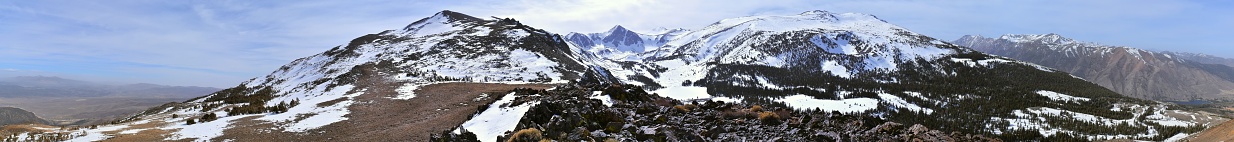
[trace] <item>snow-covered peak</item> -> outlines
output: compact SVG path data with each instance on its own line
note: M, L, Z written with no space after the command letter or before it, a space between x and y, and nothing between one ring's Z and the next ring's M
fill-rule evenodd
M1053 33L1047 34L1006 34L998 38L1003 39L1015 42L1040 42L1058 44L1065 44L1078 43L1076 40L1069 38L1064 37L1060 35Z
M683 28L678 28L670 29L663 27L659 27L650 31L648 34L655 35L674 34L679 34L687 31L689 31Z
M627 29L620 25L617 25L609 29L606 33L610 34L623 33L632 33L634 32Z
M410 35L429 35L449 31L457 30L461 28L463 24L480 22L487 21L484 19L478 18L464 14L446 10L445 10L426 18L421 19L409 25L402 29L402 33Z
M798 15L830 15L834 14L828 11L822 10L810 10L812 11L807 11L803 12L800 14Z
M873 15L857 13L834 13L817 10L815 11L808 11L798 15L768 16L754 16L725 19L715 23L695 32L696 33L713 33L721 31L730 31L735 29L744 30L762 31L781 32L818 29L825 30L844 30L869 32L881 35L895 35L897 31L893 29L903 30L904 29L879 19Z
M585 50L606 59L623 60L637 60L641 58L637 54L657 49L669 41L688 31L684 29L671 29L661 28L650 34L635 32L622 26L618 25L605 32L601 33L569 33L564 38Z
M959 40L966 40L981 39L985 39L985 37L980 35L966 35L962 36Z
M928 47L932 48L934 44L941 44L945 42L931 39L917 39L920 35L867 14L855 13L833 13L825 11L808 11L798 15L786 15L754 16L725 19L698 30L689 32L670 42L665 46L673 48L671 52L666 54L657 54L658 57L664 57L681 55L692 56L694 60L703 60L715 57L716 53L728 52L730 47L739 47L741 43L750 40L750 44L761 44L768 40L794 40L809 41L837 54L854 55L896 50L914 50L906 48ZM778 34L795 35L808 35L813 37L796 37L801 39L780 39L786 37L765 37ZM858 45L849 43L871 43L868 45ZM895 48L903 47L907 49L889 49L886 47ZM930 40L925 43L917 43L923 40Z

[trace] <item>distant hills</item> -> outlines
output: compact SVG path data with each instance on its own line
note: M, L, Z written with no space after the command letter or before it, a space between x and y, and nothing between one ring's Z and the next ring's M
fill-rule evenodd
M50 122L42 119L38 117L33 113L19 108L9 107L0 107L0 126L12 124L50 124Z
M110 121L115 118L126 116L151 107L171 102L178 102L186 99L211 93L222 89L208 87L186 86L174 86L144 83L120 85L116 85L84 81L51 76L20 76L14 77L0 78L0 106L21 108L37 114L50 122L43 124L58 125L95 124Z
M123 85L113 85L68 79L52 76L19 76L0 79L0 97L108 97L125 96L136 97L177 98L189 98L213 92L222 89L209 87L185 86L173 86L143 83Z

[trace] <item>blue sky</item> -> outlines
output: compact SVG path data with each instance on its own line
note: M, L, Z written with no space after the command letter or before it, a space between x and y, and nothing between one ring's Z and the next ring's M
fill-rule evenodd
M794 0L773 2L733 0L614 1L610 0L513 0L445 1L372 0L316 1L179 0L173 1L54 1L0 1L0 76L25 75L54 75L103 82L132 83L140 82L164 84L222 87L232 86L250 78L264 75L295 59L318 53L362 35L397 28L446 9L480 17L494 16L516 18L525 24L555 32L602 32L617 24L640 32L659 27L694 29L727 18L754 15L788 15L810 10L868 13L916 32L946 40L953 40L968 33L991 37L1009 33L1028 34L1056 33L1079 40L1147 49L1203 53L1234 58L1234 14L1234 2L1226 1L1089 0L1081 1L1049 1L1043 0L1009 1L969 0L923 1L893 0L886 1L854 0L819 1L811 0Z

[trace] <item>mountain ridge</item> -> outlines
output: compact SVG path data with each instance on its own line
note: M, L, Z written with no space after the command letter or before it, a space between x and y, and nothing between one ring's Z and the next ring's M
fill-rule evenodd
M118 129L166 129L164 140L204 140L221 141L252 136L229 128L260 129L263 135L289 136L288 140L390 140L428 134L389 134L376 129L401 129L412 126L377 125L372 128L350 128L372 124L399 124L390 119L372 119L383 114L362 109L403 104L440 96L438 92L420 92L431 85L462 83L485 83L539 85L558 85L549 89L520 89L482 94L470 101L440 103L478 108L473 112L457 112L461 109L437 109L432 111L463 115L469 120L439 133L459 141L540 138L560 140L706 140L775 139L779 138L744 136L778 132L795 140L867 140L875 138L845 137L858 133L884 139L911 140L924 131L949 132L955 137L992 137L1011 140L1089 140L1122 139L1162 140L1176 134L1193 132L1222 118L1169 109L1169 105L1129 98L1063 72L980 52L909 31L868 14L809 11L796 15L774 16L753 16L725 19L705 27L685 32L660 46L618 60L592 51L566 36L549 33L507 18L473 19L451 11L443 11L400 29L365 35L321 53L296 60L263 77L258 77L212 94L151 109L104 127ZM129 136L96 129L70 132L82 139ZM678 125L674 122L706 121L717 126ZM762 127L775 129L752 131L740 129ZM913 124L908 132L899 124Z
M51 121L44 120L37 116L33 113L19 108L9 107L0 107L0 126L3 126L13 124L51 124Z
M975 36L965 36L953 42L985 52L1023 60L1066 71L1126 95L1140 98L1167 101L1183 101L1197 99L1210 99L1231 100L1230 88L1234 88L1234 83L1222 69L1223 65L1213 66L1206 66L1180 58L1175 58L1176 54L1155 52L1122 46L1111 46L1088 42L1081 42L1054 34L1030 35L1016 35L1012 34L996 38L987 38Z

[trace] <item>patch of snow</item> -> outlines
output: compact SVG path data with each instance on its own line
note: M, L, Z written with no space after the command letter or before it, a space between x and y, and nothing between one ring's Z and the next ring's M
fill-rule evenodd
M856 46L849 44L851 42L850 39L846 39L842 38L836 33L830 33L822 35L816 35L808 39L818 47L823 48L825 52L834 54L849 55L861 54L857 51ZM829 37L836 37L834 38L827 38ZM845 34L851 34L850 32Z
M876 109L879 101L877 99L869 98L855 98L836 100L815 99L814 97L799 94L797 95L789 96L775 101L784 103L794 108L803 110L808 109L820 109L826 111L838 111L844 113L858 113Z
M291 132L302 132L337 122L343 121L348 119L345 115L351 112L346 108L355 102L351 100L347 100L345 101L339 102L333 105L321 108L317 108L321 111L309 117L287 126L285 130Z
M266 115L256 119L277 122L287 122L287 125L282 125L287 132L301 132L349 119L343 116L349 113L348 107L355 102L349 99L339 102L332 105L318 108L318 104L325 102L342 98L351 98L363 94L364 90L351 93L346 93L352 90L355 86L347 85L337 86L329 91L324 90L326 84L320 84L313 90L308 92L321 92L311 94L319 94L319 96L315 96L300 98L302 104L288 108L288 112ZM308 114L307 118L297 121L296 118L304 116Z
M524 37L526 37L530 35L531 34L526 31L522 30L515 29L517 30L509 30L504 33L511 38L516 39L520 39Z
M67 141L74 142L83 142L100 141L111 138L113 136L101 133L107 131L114 131L130 127L127 125L107 125L105 126L101 126L96 129L88 129L83 133L81 137L77 137ZM23 139L27 136L24 132L23 134L19 135L18 139Z
M602 101L603 104L610 107L612 106L614 101L612 99L609 95L603 94L602 91L593 91L592 96L588 98L595 99Z
M954 50L939 48L931 46L922 47L907 45L895 44L903 47L895 48L901 50L901 54L906 55L905 57L900 59L907 61L910 61L915 58L920 58L928 60L931 60L951 54L953 54L956 52ZM941 44L940 42L936 44Z
M1175 135L1168 138L1162 141L1165 142L1173 142L1182 141L1188 137L1189 135L1190 134L1183 133L1179 133Z
M895 58L894 58L890 56L874 56L876 57L871 57L864 60L866 65L865 70L877 70L892 71L896 71L898 70L897 63L895 63Z
M765 56L765 58L761 61L764 63L769 66L776 67L785 67L786 63L786 62L783 57L779 56Z
M397 94L399 95L391 99L395 99L402 100L407 100L416 97L415 93L414 95L415 90L417 90L423 85L417 84L406 84L396 89Z
M755 78L757 82L762 87L770 89L779 89L781 90L785 88L771 83L766 77L760 76L756 76L751 78Z
M474 133L480 141L487 142L493 142L497 140L496 137L502 135L507 131L512 131L523 116L532 107L540 102L528 102L517 106L501 107L512 103L516 96L512 93L506 95L501 99L489 105L489 108L462 124L462 128Z
M1041 90L1036 92L1036 93L1041 95L1042 96L1050 98L1052 100L1056 101L1071 102L1075 102L1088 101L1091 99L1082 97L1076 97L1051 91Z
M168 130L173 129L180 129L172 133L165 140L195 139L195 141L207 141L210 139L223 135L223 131L228 128L232 121L238 119L250 116L263 115L261 114L252 114L248 115L244 115L221 117L213 121L201 122L191 125L175 124L169 127L161 128L160 129ZM224 114L216 113L216 115L223 116L227 116Z
M833 75L843 78L851 78L853 74L849 73L849 72L847 67L838 64L838 62L827 60L822 62L822 70L830 73Z
M878 95L883 101L898 107L898 108L907 109L911 111L918 112L922 112L926 114L932 114L933 110L928 108L924 108L914 104L908 102L902 98L889 94L880 92Z
M707 93L707 87L681 86L673 86L653 91L653 93L656 93L662 96L674 99L681 100L697 99L704 98L708 98L713 97Z
M740 98L721 97L714 97L710 100L715 101L726 102L730 103L734 103L743 102L744 99Z

